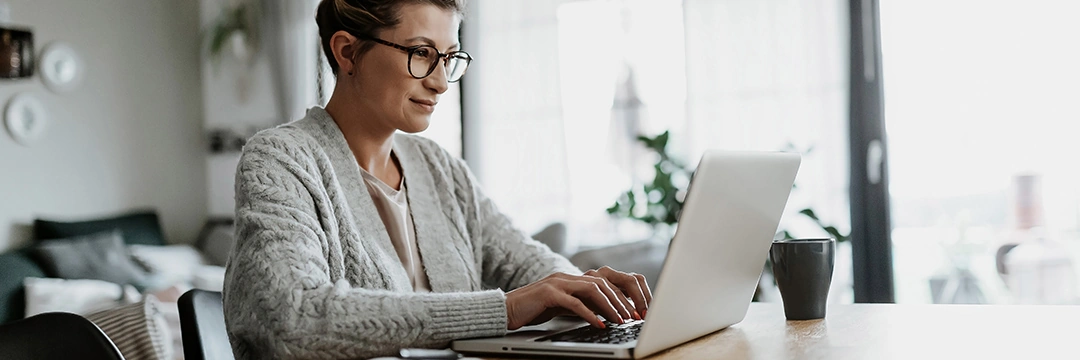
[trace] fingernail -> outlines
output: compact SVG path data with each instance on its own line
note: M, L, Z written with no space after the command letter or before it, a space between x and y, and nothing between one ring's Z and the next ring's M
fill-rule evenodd
M602 322L598 322L599 327L602 329L606 329L606 325Z
M647 309L643 309L641 313L641 320L643 320L647 314Z
M636 320L641 320L642 318L637 311L634 311L633 314L633 318Z

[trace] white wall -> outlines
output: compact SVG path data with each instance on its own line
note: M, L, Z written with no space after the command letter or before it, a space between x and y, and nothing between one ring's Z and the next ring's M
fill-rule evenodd
M267 128L280 123L269 61L265 53L257 57L252 66L245 66L233 58L225 57L215 64L206 57L201 60L202 72L203 125L208 129L228 129L240 134L249 134L255 130ZM207 210L210 216L232 218L234 211L234 188L235 170L239 160L239 152L225 152L207 155L205 162L206 170L205 181L207 185ZM201 0L200 20L203 28L208 28L218 19L224 7L236 2L227 0ZM241 89L247 89L245 94Z
M72 92L57 94L45 89L39 77L21 80L0 80L0 102L5 103L16 93L33 93L46 105L52 122L41 140L29 147L14 142L5 130L0 135L0 250L24 244L30 236L27 227L34 217L77 219L107 215L143 207L157 208L169 242L178 243L193 242L207 215L205 143L202 133L202 99L200 95L199 2L191 1L100 0L10 0L11 22L32 28L38 53L43 46L57 40L67 42L82 56L86 69L82 84Z

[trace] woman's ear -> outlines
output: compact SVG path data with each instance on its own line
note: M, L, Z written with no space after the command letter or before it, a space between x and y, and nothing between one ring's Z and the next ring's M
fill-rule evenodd
M356 54L361 45L360 41L354 36L343 30L334 33L330 40L330 46L338 66L339 71L338 75L345 74L351 75L355 66Z

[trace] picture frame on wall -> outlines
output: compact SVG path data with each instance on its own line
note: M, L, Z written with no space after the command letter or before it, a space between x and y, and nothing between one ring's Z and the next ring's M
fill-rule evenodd
M33 33L28 29L23 29L11 27L0 27L0 79L9 79L28 78L34 75L34 51Z

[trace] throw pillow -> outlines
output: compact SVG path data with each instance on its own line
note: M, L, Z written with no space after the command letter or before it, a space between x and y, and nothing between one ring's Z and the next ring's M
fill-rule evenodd
M67 279L97 279L122 284L131 284L141 288L146 282L146 274L131 259L124 245L119 231L111 231L67 239L58 239L42 241L35 246L33 252L39 263L49 276Z
M194 273L192 281L192 287L200 289L210 291L222 292L223 288L226 268L220 266L206 265L198 268Z
M42 278L28 277L23 280L26 301L25 316L27 317L47 312L69 312L81 315L85 315L100 310L133 303L139 301L141 296L134 288L98 280L69 280L53 278Z
M197 244L197 248L205 255L208 265L225 266L233 246L235 242L234 237L234 227L231 220L215 220L208 223L204 228Z
M549 225L532 236L532 238L548 246L552 251L560 254L567 255L567 229L566 225L560 222L556 222Z
M129 244L160 245L166 244L157 214L152 209L118 216L98 219L79 221L59 221L39 219L34 220L34 239L39 240L63 238L93 234L118 228L122 232L124 243Z
M85 317L96 324L114 343L126 359L174 359L174 346L171 334L162 311L162 304L155 299L152 295L148 295L140 302L97 312Z
M153 274L164 277L167 281L184 282L190 282L196 268L207 263L202 254L191 245L172 245L162 246L140 245L128 245L128 249L133 260Z
M172 245L162 246L140 245L129 245L128 248L134 261L150 272L147 282L146 291L156 291L178 285L189 287L195 280L200 268L205 266L206 261L201 253L190 245Z

